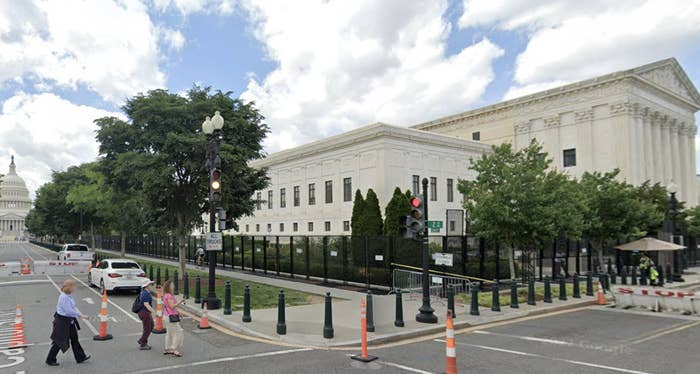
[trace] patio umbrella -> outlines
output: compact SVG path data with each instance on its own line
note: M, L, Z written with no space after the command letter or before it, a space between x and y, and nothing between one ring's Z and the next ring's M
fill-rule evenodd
M649 237L644 237L644 238L628 243L614 247L617 249L624 251L670 251L681 250L687 247L673 243Z

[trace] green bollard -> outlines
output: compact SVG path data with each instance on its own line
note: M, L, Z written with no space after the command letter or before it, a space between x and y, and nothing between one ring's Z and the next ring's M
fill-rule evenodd
M149 279L153 280L155 279L155 275L153 266L152 263L149 267Z
M252 320L250 312L250 290L249 285L246 285L244 289L244 299L243 312L242 321L246 323L251 322Z
M470 315L478 316L480 314L479 311L479 299L478 301L479 294L478 287L471 287L471 300Z
M670 263L669 262L666 266L666 274L667 280L666 278L666 283L673 283L673 273L672 268Z
M199 276L196 276L195 281L195 301L194 299L195 304L199 304L202 302L201 297L201 280Z
M165 268L165 281L168 281L170 279L169 274L169 268Z
M453 319L455 315L454 311L455 307L454 300L454 289L452 285L450 284L447 289L447 309L452 312L452 313Z
M366 321L367 319L366 326L366 331L369 332L373 332L375 331L375 327L373 319L373 301L371 291L367 291L366 302Z
M573 278L573 298L581 298L580 291L580 281L578 273L574 273Z
M179 282L178 271L176 270L174 270L173 281L174 279L174 295L179 295Z
M658 278L657 283L658 286L661 287L664 285L664 270L662 265L657 265Z
M230 315L232 314L231 305L231 285L230 281L226 281L225 286L224 303L224 307L223 314L226 315Z
M189 277L187 272L186 271L183 275L183 289L184 293L183 294L183 298L187 300L190 297L189 292Z
M561 277L560 279L559 286L559 300L565 301L567 300L567 296L566 283L565 277Z
M514 308L519 308L518 300L518 296L517 285L515 278L511 280L510 297L510 307L516 309Z
M608 275L609 274L603 274L603 278L604 282L605 290L610 290L610 279Z
M161 284L161 270L160 266L157 267L156 276L156 285L160 286Z
M589 296L594 296L593 283L592 277L593 278L591 270L586 273L586 295Z
M285 295L283 290L280 290L278 298L278 319L276 329L278 335L286 335L287 328L286 324L285 309Z
M402 300L402 294L400 289L396 289L396 305L395 318L394 325L397 327L404 327L403 313Z
M499 312L501 311L500 304L500 299L499 286L498 282L497 282L493 284L492 289L492 305L491 310L495 312Z
M332 302L330 292L327 292L325 298L325 309L324 318L323 337L327 339L332 339L334 336L334 332L332 318Z
M645 286L648 284L647 277L647 273L645 270L641 270L640 268L640 285Z
M530 278L529 280L528 278L528 292L527 299L528 297L527 303L528 305L532 305L532 306L536 305L534 279Z
M620 274L620 280L622 285L627 285L627 275L626 266L622 266Z
M615 285L617 282L617 276L615 272L611 272L610 274L609 272L610 284L611 284Z
M548 303L552 303L551 290L551 281L549 277L550 276L545 276L544 281L544 293L543 302Z
M638 285L637 274L637 269L634 265L631 270L631 285Z

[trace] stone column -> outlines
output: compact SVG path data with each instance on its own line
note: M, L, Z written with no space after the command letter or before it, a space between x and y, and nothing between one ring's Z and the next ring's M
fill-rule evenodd
M577 172L577 176L579 176L585 171L593 171L593 143L592 124L594 117L593 110L591 107L584 110L574 112L577 131Z
M531 124L530 121L520 121L514 125L514 149L517 150L528 146L530 139Z
M697 129L693 122L685 123L682 127L681 143L685 142L683 158L685 161L683 170L686 176L684 187L685 187L687 192L685 197L689 207L695 206L698 202L696 179L696 174L695 139Z
M563 169L562 150L560 144L560 134L559 129L560 123L560 119L558 115L549 117L543 119L546 132L545 141L549 140L550 142L549 146L552 151L550 156L552 157L554 167L559 170Z
M676 184L682 188L684 188L683 177L681 172L682 160L680 153L679 132L679 127L675 118L668 119L668 125L670 133L671 154L672 174L672 179ZM687 191L681 191L680 197L683 198Z
M643 125L644 129L644 159L643 159L645 174L645 179L652 181L654 180L653 157L653 140L652 127L649 114L648 108L643 108L640 112Z
M640 184L647 180L646 171L645 158L646 152L645 143L645 128L639 104L634 104L632 112L632 117L630 127L634 128L630 141L634 144L630 148L630 162L634 164L636 168L636 175L637 179L633 183Z
M668 117L664 115L659 115L657 118L660 130L661 138L660 154L662 159L661 166L662 176L661 183L667 186L673 177L672 172L672 148L670 136L670 125L668 121Z
M653 175L653 183L659 182L664 183L663 167L662 140L662 134L658 117L658 112L650 113L650 122L652 129L652 143Z

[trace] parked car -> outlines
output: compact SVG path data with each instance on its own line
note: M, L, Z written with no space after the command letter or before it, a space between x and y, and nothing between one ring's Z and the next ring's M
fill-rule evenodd
M107 259L99 261L96 266L92 268L88 274L88 284L97 286L102 290L112 291L129 290L140 290L143 285L150 280L146 276L146 272L142 270L137 262L125 259Z
M62 248L58 253L57 258L60 261L93 261L95 257L95 253L90 251L88 246L84 244L65 244Z

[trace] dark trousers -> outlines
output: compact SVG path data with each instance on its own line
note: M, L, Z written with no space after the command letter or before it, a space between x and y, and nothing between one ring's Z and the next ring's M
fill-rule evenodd
M142 322L142 335L138 342L140 346L144 346L148 344L148 339L153 329L153 320L150 312L144 308L140 311L139 311L138 315Z
M85 352L80 344L77 329L75 324L71 324L70 329L69 340L76 362L81 362L85 360L86 356ZM56 358L60 350L59 346L52 342L46 361L47 362L53 363L57 361Z

